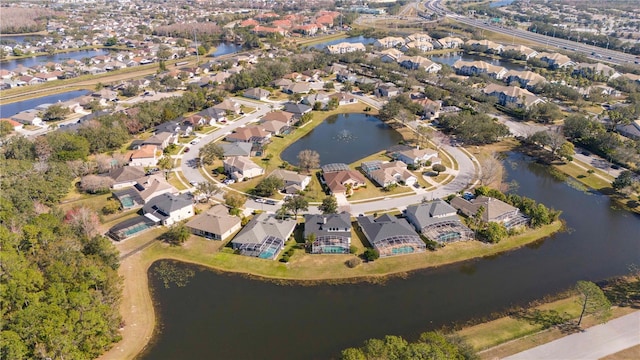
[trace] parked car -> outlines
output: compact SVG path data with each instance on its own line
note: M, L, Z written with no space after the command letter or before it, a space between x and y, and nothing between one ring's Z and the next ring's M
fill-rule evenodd
M190 150L190 148L189 147L185 147L184 152L184 153L188 153Z
M199 143L200 141L200 139L196 139L198 138L195 139L190 142L191 145L195 145Z
M256 197L255 202L260 203L266 203L266 200L262 198L257 198Z
M223 184L228 185L235 183L235 180L233 179L227 179L223 181Z

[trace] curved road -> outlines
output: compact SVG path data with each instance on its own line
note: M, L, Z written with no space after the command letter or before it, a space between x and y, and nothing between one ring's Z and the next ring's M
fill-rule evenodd
M421 202L425 198L430 199L441 198L465 189L474 181L476 172L474 163L475 159L456 147L445 145L441 148L454 158L458 164L458 170L453 181L432 191L419 191L413 195L376 200L351 204L351 212L356 214L381 210L397 209L402 210L408 205ZM184 176L191 182L202 182L211 179L205 179L198 168L196 159L201 148L206 144L221 138L235 129L251 122L255 122L262 116L278 105L249 101L239 98L233 98L237 102L246 106L255 107L256 111L246 115L220 129L200 138L200 142L195 145L190 145L190 151L182 156L181 169ZM248 198L245 208L275 212L281 204L271 205L256 202ZM307 213L320 213L316 206L312 206ZM220 199L219 195L215 197Z

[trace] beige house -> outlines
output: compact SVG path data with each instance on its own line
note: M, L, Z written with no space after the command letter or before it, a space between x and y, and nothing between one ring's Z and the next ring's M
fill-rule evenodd
M327 51L332 54L341 54L358 51L365 51L367 47L361 43L353 43L343 42L341 43L327 46Z
M294 194L299 191L303 191L308 185L311 180L311 176L306 176L292 171L281 169L276 169L268 176L278 178L284 180L284 186L281 190L288 194Z
M138 149L133 151L130 156L129 166L139 166L146 167L153 166L157 165L158 160L157 153L158 148L154 145L143 145Z
M458 74L465 75L475 75L486 74L496 79L502 79L507 72L506 68L499 66L490 64L486 62L482 61L467 61L459 60L454 63L452 67Z
M193 234L214 240L225 240L241 228L241 219L235 216L229 215L228 209L223 205L218 204L190 220L186 225L190 229Z
M412 186L416 184L417 180L416 176L408 170L406 164L401 161L388 162L376 161L370 161L361 163L361 167L367 176L373 181L382 187L398 184L403 184L408 186Z
M259 166L253 162L250 158L241 156L237 156L235 157L231 157L224 159L223 164L226 173L230 175L233 179L237 181L241 181L246 178L253 178L264 174L264 169Z
M526 108L544 102L544 100L525 89L513 86L504 86L495 84L491 84L483 89L483 93L490 96L494 96L498 98L498 104L505 106L511 104L516 104L517 106Z
M546 79L542 75L529 71L523 71L509 70L504 76L504 80L507 84L511 84L513 82L518 82L521 87L529 88L530 89L539 84L545 83Z

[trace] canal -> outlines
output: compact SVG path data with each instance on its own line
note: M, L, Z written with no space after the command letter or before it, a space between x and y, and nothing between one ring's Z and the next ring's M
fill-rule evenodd
M382 285L365 284L304 286L296 285L279 285L235 275L196 269L196 275L186 287L164 288L152 269L149 274L160 325L158 334L141 359L207 358L234 359L327 359L338 357L341 349L361 345L365 339L393 334L415 339L421 332L478 318L564 290L574 285L577 280L599 280L625 273L631 263L640 263L640 217L615 208L609 198L600 194L582 190L568 182L552 177L547 168L520 154L510 153L506 160L507 181L516 180L519 185L518 193L563 211L562 217L570 230L517 250L499 255L438 268L416 271L406 278L390 279Z
M102 49L98 49L96 50L91 50L75 51L38 56L16 59L8 60L0 62L0 68L10 70L15 69L18 65L22 65L26 67L31 67L47 63L48 62L61 63L67 60L73 59L74 60L81 60L85 58L89 58L110 53L109 51Z
M53 104L62 101L66 101L89 94L91 92L87 90L76 90L57 94L45 96L7 104L3 104L0 107L0 117L7 118L23 111L34 109L38 106L44 104Z

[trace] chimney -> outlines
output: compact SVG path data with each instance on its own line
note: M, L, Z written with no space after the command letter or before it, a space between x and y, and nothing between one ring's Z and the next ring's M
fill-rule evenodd
M323 224L326 224L327 220L327 218L325 217L323 217Z

